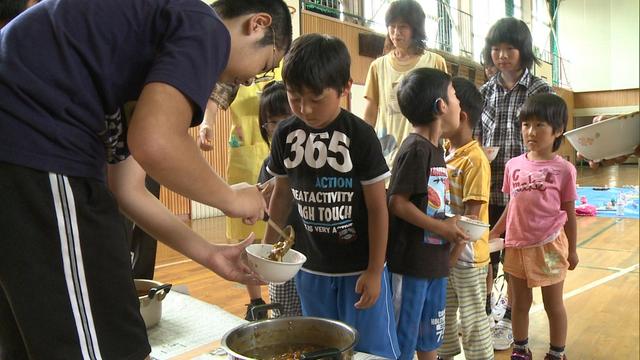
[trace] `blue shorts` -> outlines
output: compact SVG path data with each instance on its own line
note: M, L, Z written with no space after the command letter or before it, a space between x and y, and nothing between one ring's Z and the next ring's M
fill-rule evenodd
M341 321L355 328L359 333L359 341L355 348L356 351L364 352L390 359L397 359L400 354L395 327L388 272L386 266L382 275L380 295L374 306L363 310L356 309L354 305L361 297L354 291L359 275L337 276L328 276L299 271L295 280L304 315L333 319Z
M445 328L445 316L446 300L447 278L425 279L404 275L392 274L393 303L397 320L397 329L398 339L402 355L399 359L413 359L415 350L424 352L436 350L442 344Z

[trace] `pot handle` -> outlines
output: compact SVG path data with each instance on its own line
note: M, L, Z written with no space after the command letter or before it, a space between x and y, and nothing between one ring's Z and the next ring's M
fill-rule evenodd
M278 311L281 315L283 311L283 307L282 304L278 303L271 303L269 304L265 304L253 306L251 309L251 315L253 319L257 319L257 315L262 311L267 312L265 311L272 310L278 310Z
M328 348L316 351L302 354L301 360L306 360L327 359L340 360L341 355L341 351L335 348Z
M149 289L148 294L149 299L153 299L156 294L158 294L158 300L163 300L164 298L170 290L172 286L172 284L164 284L159 286ZM157 293L162 292L161 295Z

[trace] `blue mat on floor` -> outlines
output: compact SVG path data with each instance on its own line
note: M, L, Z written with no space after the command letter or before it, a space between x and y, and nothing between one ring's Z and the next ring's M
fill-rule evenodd
M617 217L616 204L618 197L618 193L623 192L625 200L624 213L622 217L640 219L639 208L639 192L638 187L625 187L621 188L613 187L609 188L587 187L579 187L577 190L579 198L586 197L588 203L597 207L597 217ZM577 200L576 206L581 204L580 200Z

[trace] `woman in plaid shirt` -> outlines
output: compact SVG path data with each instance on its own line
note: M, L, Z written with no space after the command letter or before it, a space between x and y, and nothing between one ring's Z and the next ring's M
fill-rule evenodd
M495 159L491 162L491 183L489 207L490 225L494 225L502 214L508 201L508 197L502 191L503 174L507 160L525 153L525 149L520 132L518 117L521 108L528 97L540 93L553 93L552 87L543 80L531 74L530 70L534 63L540 63L533 51L531 32L524 22L515 18L504 18L499 20L491 27L486 38L482 55L485 64L495 66L498 71L480 90L484 98L484 106L481 120L474 132L475 137L484 147L495 146L500 148ZM509 348L513 341L511 326L510 301L503 317L494 328L494 348L499 351ZM489 282L493 281L493 274L497 274L500 253L491 253L492 268L489 269ZM491 312L491 293L487 294L487 314Z

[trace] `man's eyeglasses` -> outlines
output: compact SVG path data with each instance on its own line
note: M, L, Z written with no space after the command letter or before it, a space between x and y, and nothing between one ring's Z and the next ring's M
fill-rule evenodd
M273 51L272 66L271 70L268 71L260 75L255 76L253 81L255 82L253 83L258 83L270 81L274 79L275 78L275 74L274 70L277 65L276 62L276 45L275 32L271 26L270 28L272 32L273 42Z

